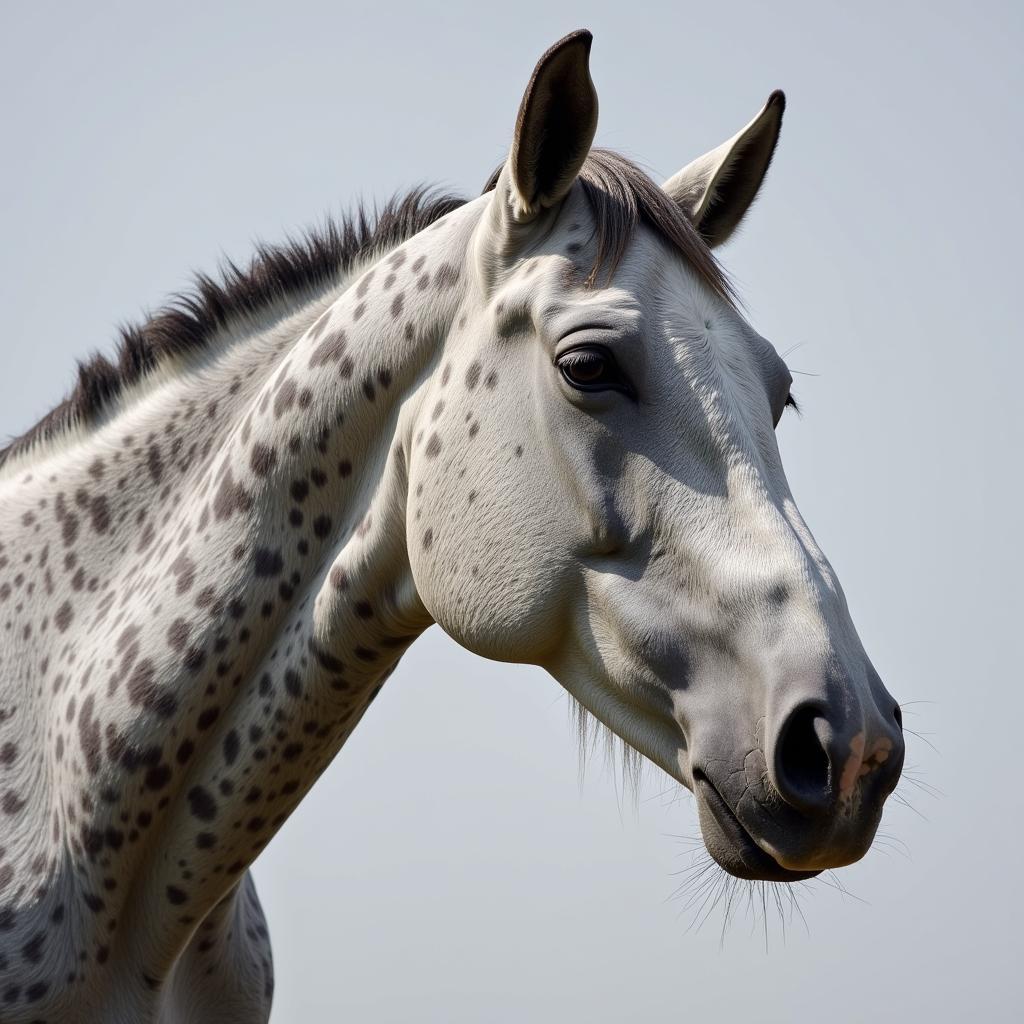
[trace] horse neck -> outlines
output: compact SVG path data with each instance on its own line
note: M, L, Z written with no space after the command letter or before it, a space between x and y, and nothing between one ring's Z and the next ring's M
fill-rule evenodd
M68 916L107 941L113 930L147 978L161 977L198 921L235 883L343 743L406 647L431 621L415 593L405 545L406 467L416 395L439 361L444 338L466 287L461 268L477 214L467 207L407 242L356 278L265 329L251 332L152 388L100 428L0 483L6 576L24 559L24 576L0 603L4 672L0 742L20 734L43 756L20 758L24 771L7 809L15 902L44 900L76 878L80 902ZM42 856L49 866L43 886L27 865ZM101 890L103 876L125 880L113 893Z

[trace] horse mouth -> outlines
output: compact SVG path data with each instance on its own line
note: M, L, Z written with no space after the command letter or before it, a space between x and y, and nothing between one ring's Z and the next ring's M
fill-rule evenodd
M707 776L700 769L693 771L694 790L698 797L699 820L705 845L713 859L728 873L740 879L785 882L790 883L808 879L820 874L818 870L798 871L785 868L757 844Z

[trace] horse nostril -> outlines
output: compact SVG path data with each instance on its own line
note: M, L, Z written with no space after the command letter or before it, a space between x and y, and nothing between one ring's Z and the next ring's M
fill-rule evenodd
M822 808L830 798L830 760L826 745L830 730L828 723L816 705L804 705L795 709L784 724L776 753L776 783L781 795L788 803L809 810Z
M894 705L893 715L896 722L901 731L903 730L903 717L900 705L898 703Z

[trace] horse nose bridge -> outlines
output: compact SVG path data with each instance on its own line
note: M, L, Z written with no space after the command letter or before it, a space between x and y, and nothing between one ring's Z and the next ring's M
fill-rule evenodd
M771 585L784 584L790 593L801 592L812 597L817 604L827 604L830 595L840 591L830 564L808 530L783 481L773 480L764 472L748 466L748 472L734 474L730 481L730 514L728 518L731 534L731 543L753 576L770 579Z
M778 476L758 455L732 445L735 440L730 434L728 450L723 446L723 461L730 462L721 491L703 493L683 483L685 472L674 473L663 493L663 499L644 509L653 550L667 554L686 576L698 578L704 587L722 591L726 601L736 592L746 597L784 591L790 594L802 591L816 595L836 587L833 571L807 529L789 493L785 479Z
M808 528L784 481L773 481L762 475L752 475L741 488L751 493L745 504L756 509L758 528L755 534L764 547L766 558L780 574L786 576L804 592L812 596L823 612L847 617L845 597L832 566Z

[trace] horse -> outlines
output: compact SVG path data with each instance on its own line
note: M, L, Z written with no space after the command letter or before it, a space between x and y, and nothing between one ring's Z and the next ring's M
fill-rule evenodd
M793 400L787 364L749 324L713 251L731 236L758 193L778 142L785 101L778 91L739 133L659 185L625 157L593 146L599 104L589 69L591 34L578 30L543 54L523 94L507 158L473 201L419 189L277 247L261 246L249 267L226 266L138 326L124 329L116 358L93 357L65 401L0 455L0 1014L4 1021L265 1022L274 990L270 942L249 867L351 734L405 651L431 623L482 657L543 666L587 713L695 796L706 850L731 876L789 883L859 859L869 847L904 760L901 713L862 648L837 577L800 516L785 479L774 429Z

